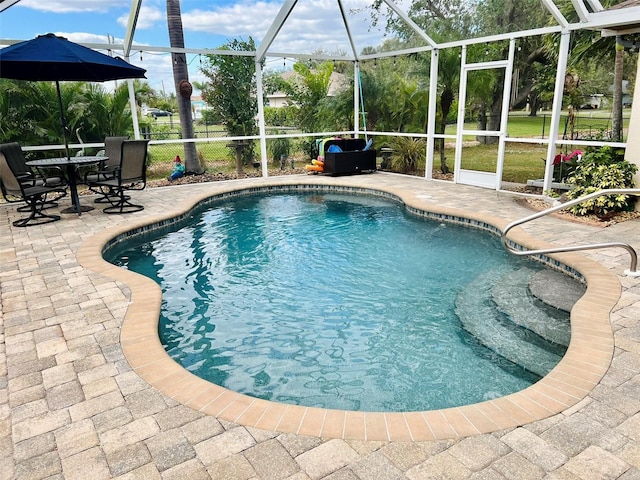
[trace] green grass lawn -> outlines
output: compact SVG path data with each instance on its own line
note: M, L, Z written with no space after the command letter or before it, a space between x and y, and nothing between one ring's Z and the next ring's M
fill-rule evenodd
M547 151L546 145L507 142L502 181L525 184L527 180L543 178ZM204 143L197 143L196 148L207 172L212 173L227 173L235 171L235 161L232 151L226 145L227 141L212 141ZM540 138L544 132L544 137L548 139L549 125L552 116L546 112L533 117L521 112L515 112L509 115L508 136L514 138ZM479 171L496 172L498 145L479 145L462 148L462 168ZM150 170L152 177L160 178L169 175L173 160L176 155L184 156L182 144L163 144L149 146ZM591 136L599 132L610 128L610 112L602 110L580 111L574 123L574 132L580 132L580 136ZM203 137L223 136L225 132L222 126L206 126L196 125L196 136ZM449 169L454 169L455 149L448 146L446 153ZM455 134L456 125L448 125L446 134ZM466 129L472 130L477 128L475 121L464 125ZM438 171L440 165L439 155L436 152L435 165ZM629 112L625 111L625 129L628 125ZM560 136L564 133L564 119L561 120ZM472 141L476 140L475 136L467 135L464 140ZM161 129L169 127L167 118L163 125L157 125ZM175 115L172 123L179 125Z
M507 182L522 183L532 179L540 179L544 177L545 163L547 152L547 145L507 142L506 147L502 180ZM517 113L510 114L507 129L509 137L516 138L540 138L544 130L544 138L548 138L550 114L541 114L535 117ZM497 145L479 145L463 148L462 157L462 168L477 171L495 172L497 161ZM603 131L610 129L610 111L592 110L590 111L581 111L574 121L574 132L578 133L581 138L592 137ZM451 147L447 152L449 168L453 168L455 155L455 150ZM625 111L624 124L625 130L628 126L630 112ZM465 124L465 128L471 130L477 129L476 122ZM454 134L456 125L447 126L447 133ZM559 134L564 135L564 117L561 122ZM477 140L474 136L467 135L463 140L470 141ZM558 146L558 151L562 150L572 151L575 147L568 147L562 149Z
M544 134L544 138L548 138L550 127L551 117L551 113L541 113L534 117L529 116L524 113L520 113L516 112L509 115L509 119L507 127L507 133L510 137L523 138L541 138ZM574 121L574 139L577 134L581 138L597 136L600 132L611 129L611 112L604 110L585 110L579 112ZM567 115L564 113L560 122L559 134L564 135ZM468 130L477 130L477 122L466 122L464 128ZM628 127L630 112L625 111L623 121L625 131ZM456 131L456 124L447 125L446 133L453 135ZM570 137L571 130L569 125L566 125L566 136Z
M517 143L509 143L506 147L502 181L526 184L527 180L543 178L545 165L544 160L546 156L546 146L540 145ZM497 163L497 145L477 145L479 146L463 147L461 168L469 170L495 172ZM446 152L449 168L453 170L455 154L455 150L451 148ZM436 167L439 168L439 160L436 158Z

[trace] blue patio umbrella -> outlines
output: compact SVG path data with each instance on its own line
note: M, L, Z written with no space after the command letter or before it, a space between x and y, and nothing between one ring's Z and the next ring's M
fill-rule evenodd
M144 78L146 70L130 64L118 57L112 57L70 41L65 38L50 33L0 49L0 78L34 81L55 81L56 85L60 115L67 157L69 156L66 122L63 111L59 81L77 81L100 82L119 79L138 78Z

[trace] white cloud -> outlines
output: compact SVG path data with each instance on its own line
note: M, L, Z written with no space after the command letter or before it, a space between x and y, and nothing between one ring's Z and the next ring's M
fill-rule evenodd
M149 29L154 27L157 22L165 22L166 15L164 11L152 6L147 6L143 3L140 9L137 22L136 29ZM119 17L117 21L121 26L126 27L129 19L129 15L128 13Z
M200 43L185 47L200 48L204 45L214 48L222 43L221 38L247 38L251 35L259 45L282 6L282 0L181 0L183 29L197 36ZM335 0L314 0L298 3L270 48L270 52L310 54L319 50L327 52L351 51L338 5ZM79 43L105 44L111 42L122 44L124 39L107 36L108 30L101 34L110 22L116 22L122 29L117 34L123 37L132 0L22 0L16 6L59 14L86 13L90 19L75 26L79 29L101 33L69 32L71 27L59 27L57 34ZM345 11L358 53L367 45L378 45L384 34L378 27L370 31L369 10L370 0L343 0ZM153 88L160 91L164 88L167 93L174 91L170 54L144 52L142 62L138 51L133 51L129 61L147 70L147 79ZM142 0L141 10L138 18L137 31L144 31L145 43L134 42L141 47L161 37L158 33L162 27L162 39L166 33L166 23L165 0ZM199 71L197 59L189 67L191 81L204 79ZM286 64L290 65L290 59L284 60L271 57L270 66ZM58 16L51 15L51 31L54 31ZM210 35L216 40L207 42L206 35ZM114 54L121 55L121 51L116 50Z
M53 32L57 35L66 38L71 41L77 43L94 43L105 44L109 42L108 36L104 35L82 32ZM112 39L114 43L122 43L122 39Z
M250 35L258 38L262 37L269 27L281 6L279 3L260 1L241 1L234 4L230 4L210 10L197 9L182 12L183 28L189 30L237 37Z
M270 50L285 53L311 53L321 49L328 52L340 50L350 51L351 49L338 5L334 0L316 0L318 1L297 4L273 43ZM281 7L282 3L257 0L242 0L236 3L205 10L200 8L182 12L183 28L187 30L203 32L233 37L245 37L252 36L258 44L264 37ZM345 14L358 52L365 46L378 44L383 36L383 32L378 28L372 28L369 20L368 0L352 0L345 2Z
M21 0L17 5L35 10L56 13L89 12L105 12L116 7L130 7L130 0L48 0L44 1L40 0Z

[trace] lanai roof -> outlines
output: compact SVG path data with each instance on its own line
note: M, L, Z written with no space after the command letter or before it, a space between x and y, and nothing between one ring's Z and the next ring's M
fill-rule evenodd
M389 0L382 0L382 5L386 7L392 17L403 21L423 40L423 45L406 51L379 52L367 54L360 53L365 45L357 45L352 34L353 9L349 9L349 0L335 0L336 21L331 24L309 25L309 28L330 29L338 35L345 35L349 48L342 54L320 54L308 51L280 50L283 46L277 43L278 36L286 29L287 22L296 15L296 9L308 8L310 4L300 0L284 0L279 10L265 34L258 44L255 52L238 52L220 51L213 49L195 49L185 46L184 53L215 53L255 55L259 58L272 57L299 58L328 58L350 60L361 60L429 50L464 44L477 43L546 33L585 28L603 30L605 35L625 33L634 33L640 31L640 0L628 0L606 10L602 6L599 0L571 0L580 22L571 23L562 15L555 0L541 0L542 5L546 8L556 25L544 26L532 31L524 32L508 32L490 37L470 39L462 39L444 44L439 44L430 37L429 33L417 26L399 3ZM129 16L125 36L121 43L99 44L93 43L83 44L92 48L113 50L127 57L131 52L144 51L168 52L177 50L167 46L135 44L134 39L142 4L147 0L131 0ZM0 0L0 14L20 1L21 0ZM26 38L18 39L0 39L0 45L13 44Z

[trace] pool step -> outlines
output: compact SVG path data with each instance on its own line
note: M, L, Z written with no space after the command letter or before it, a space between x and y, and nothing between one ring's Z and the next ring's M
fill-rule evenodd
M586 285L558 271L550 269L543 269L534 274L529 283L529 290L534 297L538 298L546 304L563 311L570 312L574 304L583 296L586 291Z
M498 279L492 289L492 298L498 310L506 315L515 323L537 334L548 341L565 346L569 346L570 336L570 329L567 313L545 304L531 293L529 286L534 276L529 269L520 269L509 273ZM548 288L555 289L556 284L550 284Z
M492 291L494 287L508 272L488 272L479 276L466 286L459 294L456 299L456 312L465 330L475 337L479 343L515 364L540 376L544 376L560 361L564 348L547 341L532 331L513 322L509 316L500 311L492 299Z

